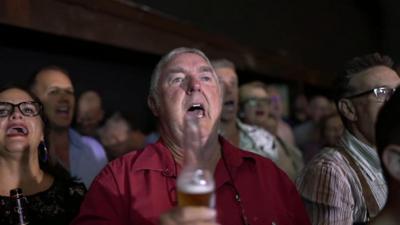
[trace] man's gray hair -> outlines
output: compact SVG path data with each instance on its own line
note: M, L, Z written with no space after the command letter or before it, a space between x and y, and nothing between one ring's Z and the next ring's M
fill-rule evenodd
M180 47L172 50L161 58L154 70L151 77L149 95L151 97L158 103L158 99L157 92L158 85L161 74L166 65L174 58L178 55L186 53L190 53L199 55L200 56L211 66L212 66L210 61L206 55L200 50L195 48Z
M229 68L235 70L236 70L235 66L233 62L227 59L215 59L217 60L212 60L211 63L214 68L214 69L225 68Z

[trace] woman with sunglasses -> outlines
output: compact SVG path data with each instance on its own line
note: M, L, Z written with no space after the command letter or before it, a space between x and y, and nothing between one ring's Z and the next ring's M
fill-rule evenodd
M21 188L26 198L29 224L69 224L73 217L78 213L80 204L86 191L83 184L75 182L61 166L54 165L50 165L47 159L46 138L46 120L42 111L42 105L36 97L24 88L17 86L10 86L0 89L0 207L0 224L4 225L11 224L16 224L17 221L13 221L10 194L10 190L17 188Z

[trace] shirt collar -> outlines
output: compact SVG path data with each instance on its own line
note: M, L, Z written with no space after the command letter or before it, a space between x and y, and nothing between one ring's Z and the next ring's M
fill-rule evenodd
M81 135L76 131L74 129L70 128L69 131L69 138L70 144L74 146L74 147L78 149L86 145L82 142L81 137Z
M341 139L341 143L345 148L356 160L361 167L373 181L377 175L382 173L379 157L375 148L372 147L367 144L362 142L359 140L347 130L345 130L344 134Z
M149 146L137 153L139 159L135 161L133 168L135 170L149 170L160 171L163 175L168 176L176 177L177 175L179 165L175 161L171 152L164 144L161 138L155 143L148 145Z
M181 168L181 166L176 163L170 150L166 147L161 138L154 144L151 144L139 153L138 157L140 157L140 160L136 160L133 170L150 170L161 171L163 175L176 177ZM221 145L221 150L225 158L228 168L237 168L243 163L243 159L248 158L253 158L253 157L229 143L226 139L219 135L219 141ZM217 170L219 166L224 166L221 158L218 163Z

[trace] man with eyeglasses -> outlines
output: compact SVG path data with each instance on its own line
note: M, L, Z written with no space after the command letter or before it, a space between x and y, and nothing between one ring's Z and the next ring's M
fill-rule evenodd
M49 121L49 138L48 143L49 155L49 159L58 162L69 172L71 176L76 177L82 181L88 189L94 178L107 163L107 159L106 154L102 146L93 138L82 136L70 127L72 122L75 106L75 102L74 89L68 73L62 68L55 66L49 66L41 69L32 76L28 84L32 92L37 95L44 105L44 111Z
M298 189L301 194L313 224L338 224L342 225L363 224L376 216L385 204L387 195L387 187L383 177L378 155L376 151L375 134L374 128L378 112L383 105L393 93L400 80L396 72L392 69L393 63L389 57L377 53L355 58L349 62L343 73L339 75L338 81L335 85L337 89L335 98L337 107L346 129L336 148L326 148L312 160L302 173L297 182Z

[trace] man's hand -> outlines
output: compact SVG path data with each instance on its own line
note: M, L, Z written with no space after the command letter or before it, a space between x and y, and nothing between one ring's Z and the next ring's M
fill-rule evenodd
M182 207L184 208L177 207L164 214L160 218L160 225L218 225L216 221L216 210L205 207Z

